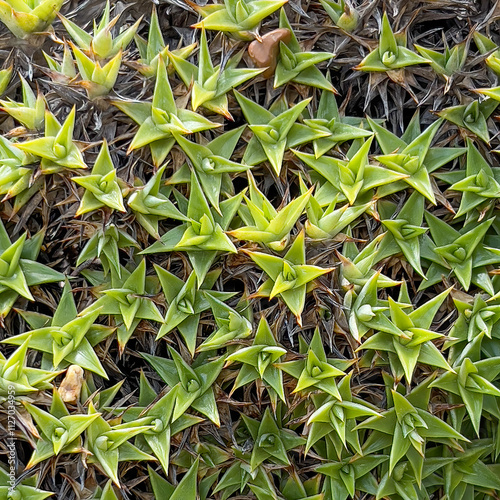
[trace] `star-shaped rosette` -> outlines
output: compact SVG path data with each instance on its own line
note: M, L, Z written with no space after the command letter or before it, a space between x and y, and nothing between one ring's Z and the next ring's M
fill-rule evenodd
M176 389L172 423L181 418L190 407L204 415L219 427L220 424L219 414L214 394L215 382L221 371L225 361L225 356L221 356L213 361L208 361L207 353L202 353L197 356L190 365L181 357L179 353L169 346L169 352L172 359L168 359L143 353L142 355L152 366L158 374L171 388Z
M192 356L194 355L196 348L196 342L201 313L211 307L211 299L222 301L227 300L234 296L234 293L211 290L222 270L215 270L208 272L200 287L195 272L191 273L185 282L167 270L155 265L155 269L158 275L168 307L164 321L157 334L157 340L166 335L176 328L179 332Z
M27 340L29 348L43 352L48 362L53 368L66 367L70 364L79 366L84 369L94 372L104 378L108 378L106 373L93 347L113 333L114 328L94 323L100 314L100 309L84 310L78 313L69 282L66 282L62 295L52 318L41 314L29 311L18 311L33 330L6 338L3 342L15 345L23 345Z
M158 64L156 82L152 102L114 100L113 104L140 125L129 147L129 153L142 147L149 145L155 166L159 166L163 162L175 143L174 132L180 135L187 135L221 126L212 122L195 112L177 107L174 98L168 77L165 62L161 57Z
M285 401L285 397L283 385L283 376L281 371L276 365L280 358L286 354L286 350L277 343L266 319L262 317L259 322L252 345L238 349L227 357L227 366L229 366L234 362L238 362L242 364L239 370L230 393L231 394L238 388L251 383L258 379L263 381L268 386L267 390L274 406L276 406L278 396L283 401Z
M72 180L86 189L76 215L81 215L106 206L112 209L122 212L126 212L123 202L122 190L109 151L108 145L105 139L90 175L79 177L73 177Z
M81 435L85 430L100 414L96 413L92 415L78 414L70 414L62 400L57 390L53 390L52 403L49 412L43 410L33 404L23 401L24 407L37 424L40 431L36 445L27 467L30 468L43 461L55 455L66 453L77 453L82 451Z
M444 147L431 147L432 142L444 119L439 119L433 123L422 132L420 126L420 114L418 110L412 119L405 132L400 138L375 122L368 118L369 125L375 133L379 145L383 153L375 158L389 170L406 176L401 182L396 182L380 187L377 191L377 197L381 198L404 189L409 186L416 190L434 204L436 203L432 185L429 174L467 152L466 148Z
M289 374L297 380L297 384L293 392L308 392L319 390L341 401L341 397L335 379L346 374L342 371L346 366L339 367L346 364L339 360L328 359L323 346L318 327L316 329L306 354L306 358L302 360L290 361L275 364L278 368Z
M313 146L315 157L319 158L338 144L351 140L357 139L366 138L372 135L372 131L361 128L363 120L358 118L344 116L340 114L334 93L328 90L324 90L321 95L316 113L313 118L304 118L303 122L310 127L325 131L330 133L330 135L313 141Z
M415 271L425 278L424 272L421 267L420 256L420 244L421 236L428 230L422 226L425 205L423 196L418 192L414 190L398 214L393 211L396 207L392 203L384 202L386 200L379 200L378 205L379 214L381 215L381 222L387 231L379 246L377 254L376 260L379 261L396 254L402 253Z
M127 201L128 205L134 213L137 220L147 232L157 239L160 238L158 223L162 220L169 218L177 220L185 221L189 219L183 214L179 210L169 198L171 188L165 188L162 177L167 165L165 165L158 169L144 186L138 186L130 195Z
M428 301L417 309L407 312L408 304L395 301L389 296L389 321L393 325L391 329L385 328L373 335L360 346L358 350L372 349L389 352L389 363L396 377L400 378L404 375L408 383L411 383L417 362L430 365L448 371L453 371L439 350L431 341L443 337L442 334L430 330L433 319L441 305L451 290L450 288Z
M50 111L45 111L45 128L43 137L20 143L16 143L16 147L28 154L41 158L40 166L42 173L46 174L57 173L67 169L85 169L87 168L80 150L73 140L73 134L75 121L76 111L74 106L62 125Z
M236 253L235 247L225 232L241 204L243 192L220 203L221 216L215 209L211 210L195 174L192 172L190 185L191 191L188 200L178 195L178 201L181 212L185 213L189 221L182 224L167 232L155 243L140 254L147 254L178 251L186 252L195 271L200 286L203 282L208 271L216 257L218 252L225 252Z
M274 255L243 250L266 274L268 278L260 287L254 295L258 297L267 297L271 298L279 296L295 316L300 326L301 322L301 314L305 305L305 299L309 283L313 282L318 277L330 272L335 268L323 268L306 264L305 243L305 234L302 230L297 236L284 257L279 257Z
M89 312L98 309L101 314L108 314L115 315L121 318L126 329L130 330L132 326L137 320L144 319L163 323L163 317L154 303L146 294L146 260L142 259L138 266L124 281L120 288L110 288L102 290L103 295L87 309Z
M400 33L395 35L392 29L386 13L384 11L380 33L379 46L367 55L355 69L368 72L386 72L403 68L409 66L420 64L426 64L430 62L429 60L424 58L407 48L406 33Z
M245 225L229 232L229 235L243 241L254 241L265 245L275 251L282 251L287 245L290 238L290 232L303 212L310 198L313 187L277 211L268 199L258 188L253 176L249 171L248 175L249 183L249 198L245 195L244 197L246 204L241 206L238 212Z
M437 172L433 175L439 179L451 184L448 190L453 191L461 192L462 195L459 208L455 217L457 218L466 215L473 218L475 214L474 208L483 212L488 207L494 204L500 193L500 169L491 167L487 161L473 144L471 140L467 138L467 161L465 170L456 170L449 172Z
M437 114L442 117L455 124L461 128L470 131L486 143L490 142L487 120L498 106L498 101L492 98L480 102L476 100L466 104L455 106L441 110ZM488 95L487 91L480 91L484 94Z
M13 243L11 243L9 236L2 222L0 220L0 321L8 314L19 295L29 300L34 300L29 288L31 286L56 282L64 280L64 275L43 264L36 261L42 247L45 231L41 230L28 240L26 232Z
M202 17L201 21L191 27L225 32L237 38L245 40L250 40L258 36L258 28L262 20L280 8L288 0L224 0L223 3L209 4L202 6L188 0L188 4Z
M321 206L329 204L335 195L340 194L340 200L346 199L350 205L354 205L357 200L364 194L379 186L392 184L409 176L403 172L395 172L379 166L369 164L369 153L373 138L372 137L365 141L360 140L355 141L347 153L346 161L324 155L317 159L315 155L293 150L294 154L327 181L316 191L316 197Z
M218 64L215 68L211 59L205 30L202 25L198 61L198 65L188 62L185 58L177 56L173 53L168 52L168 56L177 73L187 88L191 88L191 104L194 112L200 106L232 120L232 116L229 112L227 94L231 90L264 71L266 69L236 68L244 53L241 51L229 59L223 68Z
M220 135L207 144L203 145L190 141L182 136L176 136L177 142L189 159L191 168L186 163L168 179L167 184L189 183L191 178L191 171L195 174L209 203L220 213L219 203L221 192L230 192L234 191L230 175L250 170L250 166L232 161L231 157L245 127L242 126Z
M491 295L495 293L490 277L487 271L487 266L500 263L500 249L489 246L485 243L485 236L495 219L491 218L478 223L478 220L471 220L458 231L443 220L438 218L429 212L425 212L425 218L429 228L430 236L424 235L421 248L421 257L431 262L426 274L428 280L421 283L420 290L425 288L441 281L443 277L453 273L467 292L472 282Z
M254 134L248 144L243 157L243 163L250 165L256 165L268 159L276 175L280 175L284 154L286 150L322 137L327 137L331 135L330 130L318 130L296 122L299 117L311 100L311 98L303 100L290 108L284 98L276 101L269 110L252 101L236 91L234 93L249 127Z
M279 57L275 72L274 88L280 87L289 82L315 87L331 92L335 92L335 89L331 83L316 66L318 64L322 62L333 58L335 54L327 52L303 52L289 22L283 7L280 12L279 28L289 30L290 34L290 39L285 43L281 40L279 48Z

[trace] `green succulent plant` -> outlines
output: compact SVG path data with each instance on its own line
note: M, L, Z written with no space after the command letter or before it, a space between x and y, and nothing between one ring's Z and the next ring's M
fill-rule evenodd
M147 294L146 285L146 262L143 258L134 271L128 277L122 276L123 281L119 287L112 287L101 290L102 296L87 309L89 313L98 310L100 314L108 314L117 316L121 319L127 331L133 330L141 318L162 323L163 323L163 317L155 304Z
M450 48L443 33L443 39L444 51L442 52L437 51L415 44L415 48L424 58L428 60L430 65L434 71L444 79L446 83L445 88L445 93L450 90L454 75L455 75L461 71L466 61L468 52L468 42L466 41L457 44L451 48Z
M172 436L195 424L202 422L202 418L187 414L185 414L174 422L171 421L174 407L177 395L177 388L175 387L158 399L153 389L147 381L141 371L141 389L139 405L133 408L125 409L117 409L117 411L125 411L123 417L126 422L130 422L138 418L147 418L151 424L151 429L139 435L135 439L135 445L144 451L153 453L158 459L165 473L168 473L170 458L170 449Z
M335 379L345 375L343 370L349 365L338 360L328 359L323 346L318 328L316 328L310 344L307 351L306 358L300 360L283 362L275 365L281 370L290 375L297 380L297 384L293 392L301 392L320 391L341 401L341 396Z
M4 319L13 306L19 295L29 300L35 300L29 289L30 286L63 281L64 275L37 261L43 242L45 231L41 230L29 239L26 232L12 244L2 221L0 223L0 317Z
M110 425L95 409L91 402L88 409L89 416L98 414L86 429L84 447L92 453L87 460L90 463L98 465L103 471L113 482L116 486L121 487L118 475L118 468L119 462L126 461L135 461L154 460L154 457L140 450L128 441L133 437L146 432L153 427L146 423L151 419L143 418L137 419L132 422Z
M230 307L207 291L204 294L209 303L217 325L218 329L209 335L197 349L200 352L209 351L223 347L230 342L234 342L249 337L252 331L252 325L249 319L238 311Z
M141 22L142 17L135 22L132 26L120 32L118 36L114 37L112 33L113 28L119 20L120 15L110 20L110 2L107 0L101 19L98 24L94 19L93 26L93 35L89 33L67 18L59 14L59 16L66 30L74 42L82 51L96 59L103 60L117 56L121 51L125 50L132 40Z
M134 37L135 43L139 51L140 57L139 61L128 61L127 63L138 70L141 74L148 78L156 77L158 69L158 63L161 58L167 63L167 70L170 75L174 72L174 68L168 57L169 52L179 58L185 59L189 57L195 49L197 44L195 43L173 50L169 50L169 46L165 45L162 31L159 23L157 11L155 6L153 6L150 22L147 41L137 34Z
M227 93L231 90L263 72L265 69L253 68L237 68L243 54L243 50L231 57L223 68L219 65L214 67L211 58L205 30L202 25L197 66L172 52L167 52L169 60L177 73L187 88L191 88L191 104L193 111L197 110L200 106L232 120L228 107Z
M76 112L74 106L68 115L62 125L50 111L45 110L45 126L44 135L45 136L21 143L16 143L16 147L28 154L41 158L40 165L41 171L45 174L58 173L66 169L85 169L87 168L80 150L77 145L73 140L73 135Z
M363 284L358 293L348 293L344 302L349 311L349 315L348 319L350 334L359 342L371 329L399 336L402 332L388 319L385 313L388 309L387 305L378 299L378 290L380 278L380 274L376 272L370 273L370 277L362 279ZM388 282L385 286L395 286L398 282ZM354 274L355 269L348 269Z
M276 366L276 362L286 353L286 350L278 345L266 320L262 318L259 323L252 345L238 349L227 357L227 366L234 362L238 362L242 364L232 387L231 393L240 387L251 383L258 379L263 381L267 386L267 390L271 398L275 405L278 397L285 402L285 397L283 385L283 376L281 370Z
M497 472L497 464L487 464L487 456L491 451L491 444L482 440L476 440L464 445L464 450L457 451L453 450L453 452L443 447L443 455L451 458L451 462L444 466L444 490L450 499L456 500L470 494L474 494L476 487L489 492L496 491L500 487L500 483Z
M155 87L152 102L140 101L112 100L113 104L138 124L139 128L129 147L128 153L145 146L149 145L155 166L160 166L175 143L174 132L180 135L186 135L218 127L220 125L212 122L200 115L192 111L177 107L168 78L165 62L161 56L158 63Z
M198 458L189 469L178 484L173 485L163 478L151 468L149 468L149 475L153 491L156 498L163 498L166 500L196 500L197 496L197 476L199 464Z
M285 10L281 8L279 27L290 31L290 38L286 43L281 40L279 48L279 56L275 72L274 87L278 88L289 82L316 87L331 92L336 92L332 84L315 65L334 57L334 54L327 52L303 52L295 35L287 17Z
M335 96L330 90L324 90L321 95L315 115L311 118L304 118L303 122L311 128L316 128L330 133L330 135L312 141L315 157L319 158L337 145L349 140L366 138L372 135L371 131L362 128L363 121L357 118L344 116L340 114Z
M484 405L486 412L491 405L485 403L487 399L500 398L500 389L493 384L500 374L500 368L498 367L499 357L493 357L488 359L473 362L470 358L466 357L458 364L454 364L454 370L443 374L431 383L431 387L437 387L445 390L451 394L457 395L459 400L462 401L472 423L475 432L479 437L481 419ZM462 418L458 415L451 419L455 427L460 430Z
M378 206L378 211L382 218L382 224L387 231L378 248L376 260L379 261L393 255L402 253L415 271L426 279L421 266L420 247L421 236L428 230L421 225L423 224L425 201L423 196L418 191L414 191L398 213L394 213L392 209L397 208L392 204L383 204L384 200L379 201Z
M428 59L424 58L407 48L406 33L399 33L395 35L392 29L386 13L384 13L382 20L378 47L367 55L354 69L370 72L385 72L399 69L414 65L431 63Z
M461 450L458 440L467 441L467 439L449 425L434 415L428 412L426 408L430 392L428 388L428 382L424 382L424 387L418 386L412 392L405 396L394 390L391 390L391 397L390 408L380 416L370 417L356 426L355 429L369 429L373 431L363 445L363 455L368 456L382 449L390 450L389 457L389 475L394 478L400 472L396 467L405 456L409 463L417 484L421 485L423 477L424 453L427 441L445 442L448 446Z
M191 179L191 171L195 174L209 203L221 214L219 206L221 192L232 194L234 190L230 176L232 174L236 174L250 170L250 166L232 161L231 157L244 130L244 125L220 135L205 145L194 143L181 136L176 136L177 142L189 159L189 167L187 162L167 180L168 185L183 183L189 183Z
M323 209L317 197L313 195L309 198L306 208L307 218L304 227L308 237L315 240L326 240L335 238L342 231L351 224L355 222L361 215L369 210L372 205L371 201L361 205L352 205L346 204L337 209L338 194L336 195L327 207ZM301 183L301 192L307 192L307 187Z
M305 125L295 123L310 101L310 99L303 100L290 108L283 99L278 100L268 110L235 91L233 91L253 134L248 144L243 157L243 162L249 165L256 165L268 159L276 175L280 175L284 154L286 150L322 137L326 137L331 135L330 131L314 129Z
M248 175L249 183L249 198L244 196L246 204L241 206L238 212L245 225L234 230L228 232L229 235L239 240L259 242L276 251L283 251L289 242L290 233L307 204L312 192L312 188L307 191L277 211L257 186L253 176L249 171Z
M44 52L43 53L45 60L50 71L49 76L55 81L63 82L68 84L72 83L77 76L78 73L70 46L66 41L64 44L63 54L62 58L57 59Z
M0 467L0 495L4 498L15 498L21 500L43 500L54 494L53 492L45 491L37 488L37 476L32 476L23 480L12 487L9 474L3 467Z
M448 289L407 314L406 310L406 304L395 302L390 296L388 300L391 327L381 324L382 329L370 337L360 346L359 350L374 349L380 351L385 351L389 353L389 362L396 378L401 379L403 374L409 384L412 380L415 368L418 362L429 365L449 371L453 371L439 350L431 341L442 337L443 335L430 330L434 318L439 308L451 290ZM363 315L371 316L368 308L361 310L361 308L357 310L358 318ZM373 319L365 323L367 327Z
M349 0L341 0L337 1L333 0L320 0L321 5L335 24L337 26L347 32L351 32L358 28L360 16L358 11L354 8Z
M436 203L434 193L429 174L452 161L466 152L466 148L444 147L431 147L432 142L442 122L442 119L436 121L422 132L420 126L419 112L417 111L403 135L400 138L368 118L370 126L374 132L383 154L376 157L379 162L391 171L397 172L406 176L401 182L397 182L380 187L376 192L379 198L389 195L410 186L421 194L434 204Z
M32 181L33 170L28 166L36 160L32 156L25 153L18 149L15 144L2 136L0 136L0 194L3 195L2 201L4 202L15 197L15 207L23 204L22 201L30 191L37 191L41 182Z
M368 202L362 195L371 192L374 188L387 184L391 185L400 180L408 179L408 173L390 170L369 163L369 152L372 142L372 137L363 142L355 141L347 153L345 160L324 155L317 159L314 155L293 150L294 154L327 181L316 191L316 197L321 207L330 204L333 197L338 195L341 201L347 200L350 205L354 205L356 201Z
M89 311L85 310L78 314L71 287L67 280L63 290L60 300L52 318L42 314L29 311L19 311L32 330L8 338L2 341L8 344L21 345L27 342L29 348L43 352L47 367L64 368L71 364L93 372L105 378L109 378L94 350L94 346L112 334L115 329L102 325L94 324L100 313L99 307Z
M50 27L63 3L65 0L34 0L26 2L22 0L2 0L0 3L0 17L3 24L18 38L23 39L27 39L32 35L46 31Z
M268 407L260 421L242 414L242 419L250 434L254 442L250 462L250 472L253 472L259 465L268 460L272 463L283 465L291 465L287 452L305 443L305 439L299 436L291 430L278 427L277 423L274 419Z
M94 287L92 291L98 300L92 303L87 309L91 311L95 308L99 309L102 305L101 314L110 314L116 329L119 353L122 354L128 341L142 320L156 321L162 323L164 318L159 311L153 299L159 294L160 288L157 276L148 276L145 272L145 263L143 262L131 271L121 266L120 273L105 275L103 271L83 270L82 273L85 277ZM108 313L103 311L113 311Z
M479 360L483 353L489 357L495 357L495 346L500 333L500 306L496 297L489 297L483 294L477 294L473 297L465 294L461 295L452 298L459 314L451 329L444 347L449 349L449 360L454 364L460 364L467 356L473 360Z
M220 203L221 216L215 209L211 210L195 174L192 172L191 176L189 201L177 195L180 211L185 213L188 221L167 232L155 243L140 254L147 254L177 251L185 251L189 258L198 279L199 286L203 282L218 252L225 252L236 253L235 247L225 232L228 228L242 200L243 192Z
M391 497L397 494L403 498L418 498L420 494L424 494L425 489L424 484L415 484L415 475L412 469L410 462L402 461L394 468L393 474L386 472L382 477L377 490L377 498ZM431 457L426 459L422 468L422 480L423 482L453 460L453 458L447 458Z
M27 366L26 362L26 358L28 347L28 340L21 345L7 358L0 352L0 402L4 402L13 391L17 397L31 394L40 391L47 390L52 388L51 381L62 372L44 370Z
M219 4L209 4L202 7L195 3L190 1L188 3L203 19L192 27L197 28L204 28L208 30L215 30L229 33L231 36L245 40L250 40L257 37L258 29L261 21L284 5L287 0L224 0L224 2Z
M169 218L185 221L189 219L178 210L169 198L170 190L163 187L162 177L167 165L165 165L157 170L148 182L143 186L137 186L129 196L127 200L127 204L132 210L139 224L150 234L158 240L160 237L158 224L162 220Z
M495 73L500 74L500 49L491 39L486 36L481 34L477 31L473 31L473 37L474 41L480 53L485 55L489 53L489 55L485 58L485 62L489 68L491 68Z
M421 283L420 290L441 281L442 277L452 272L467 292L472 282L493 296L494 290L490 278L486 270L486 266L500 262L500 253L498 249L487 246L484 242L485 236L494 219L484 220L480 223L473 221L463 226L460 230L456 230L445 222L426 211L425 217L432 241L426 234L422 248L422 257L430 262L426 275L428 280Z
M119 250L129 248L140 248L138 243L123 229L119 228L113 224L109 224L106 228L103 224L100 228L96 229L85 245L78 257L76 265L79 266L88 261L99 259L106 276L110 271L115 274L118 278L121 278L121 271Z
M496 168L491 168L489 164L473 144L471 140L467 138L467 161L465 170L461 170L449 172L436 172L433 176L452 185L447 189L463 193L462 194L459 208L455 217L457 218L466 215L469 217L475 214L475 209L484 210L485 206L492 206L500 191L500 178Z
M376 494L377 484L370 472L389 459L386 455L372 454L368 456L355 455L346 457L339 461L329 461L318 466L315 470L325 476L325 480L323 490L325 500L335 500L333 499L345 500L350 497L354 497L356 491L362 491L374 495Z
M308 284L320 276L331 272L334 268L323 268L306 264L305 239L305 234L302 230L296 237L289 249L283 257L258 252L244 251L266 274L268 277L253 296L267 297L271 299L276 296L280 297L295 316L299 325L301 325L301 314L304 308Z
M86 189L76 214L78 216L103 207L108 207L122 212L126 211L123 203L122 188L111 158L107 142L105 139L90 175L79 177L73 177L72 180Z
M273 479L265 469L263 465L257 466L256 470L250 473L250 465L251 453L243 453L236 449L234 452L238 460L229 467L225 472L214 489L215 493L220 492L224 497L228 497L238 491L243 494L250 491L259 499L264 499L269 498L269 494L276 494L276 490L273 481Z
M195 354L197 336L201 313L211 307L211 299L219 301L225 301L233 297L235 293L215 291L211 289L220 275L221 269L210 271L199 286L195 271L191 273L185 282L167 270L155 265L155 270L158 275L168 307L163 324L159 330L156 338L158 339L177 329L182 337L191 355Z
M10 66L10 67L0 70L0 95L2 95L6 90L11 80L13 70L13 66Z
M348 238L344 243L342 253L337 253L340 262L339 273L342 287L346 290L346 302L352 303L352 298L356 296L364 285L375 275L377 275L376 284L377 288L384 288L398 285L400 282L390 279L374 269L380 245L387 233L383 233L375 238L370 242L360 251L355 243L349 240L352 235L350 229L346 234Z
M206 353L199 354L190 366L174 349L169 347L170 359L154 356L145 353L141 354L153 367L160 377L167 383L170 388L175 389L175 402L172 417L172 423L182 417L188 408L192 408L205 416L219 427L220 421L214 393L214 383L221 371L225 361L225 356L221 356L213 361L207 361Z
M481 102L475 100L467 104L459 105L444 109L438 112L438 116L442 117L458 126L471 132L485 142L489 144L490 140L487 121L498 105L497 99L487 99Z
M24 402L24 406L27 411L32 417L38 426L40 434L34 451L26 468L30 468L52 456L64 453L79 453L82 449L81 436L93 421L100 416L100 413L88 414L70 414L62 400L57 390L54 390L50 410L50 412L45 411L34 405L28 402Z
M281 481L279 488L280 492L286 500L321 500L322 496L320 492L320 485L319 480L321 479L319 474L309 479L302 480L296 470L293 470L288 476ZM251 487L252 491L256 492L255 488ZM266 493L265 489L262 493Z
M43 127L46 107L45 99L41 93L35 94L26 80L19 74L22 90L22 102L17 102L10 99L4 100L0 100L0 109L8 114L23 125L30 130L38 130Z
M309 429L306 446L306 453L325 437L333 441L340 460L345 449L352 447L358 454L362 455L360 436L354 429L357 419L370 416L376 417L378 413L376 408L353 395L350 386L352 374L348 374L340 380L337 386L338 390L338 398L327 394L321 393L311 396L314 403L314 411L310 416L307 422Z
M98 60L94 60L88 56L74 44L70 43L76 63L81 79L76 84L83 87L86 91L88 96L91 100L107 95L113 88L116 82L122 61L122 51L119 52L111 59L107 63L103 64Z

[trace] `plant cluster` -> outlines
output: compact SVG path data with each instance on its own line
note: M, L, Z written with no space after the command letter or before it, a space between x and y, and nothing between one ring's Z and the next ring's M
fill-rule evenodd
M0 0L0 282L0 498L9 500L58 498L94 500L160 499L165 500L352 500L499 500L500 488L500 200L499 136L496 111L500 101L500 54L496 2L464 0L433 2L226 0L200 5L190 0L161 3L51 0ZM9 474L11 442L15 448L15 482Z

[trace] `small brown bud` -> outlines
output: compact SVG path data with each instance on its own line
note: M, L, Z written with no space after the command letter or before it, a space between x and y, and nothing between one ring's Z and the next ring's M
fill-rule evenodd
M248 49L248 54L257 68L269 68L261 74L262 77L269 78L273 75L277 64L277 59L279 52L279 45L281 41L288 43L291 39L291 31L285 28L279 28L268 33L262 36L260 40L257 39L250 43Z
M80 366L76 365L71 365L67 370L66 374L60 385L58 391L61 397L64 402L75 403L80 396L81 388L82 388L84 371Z

